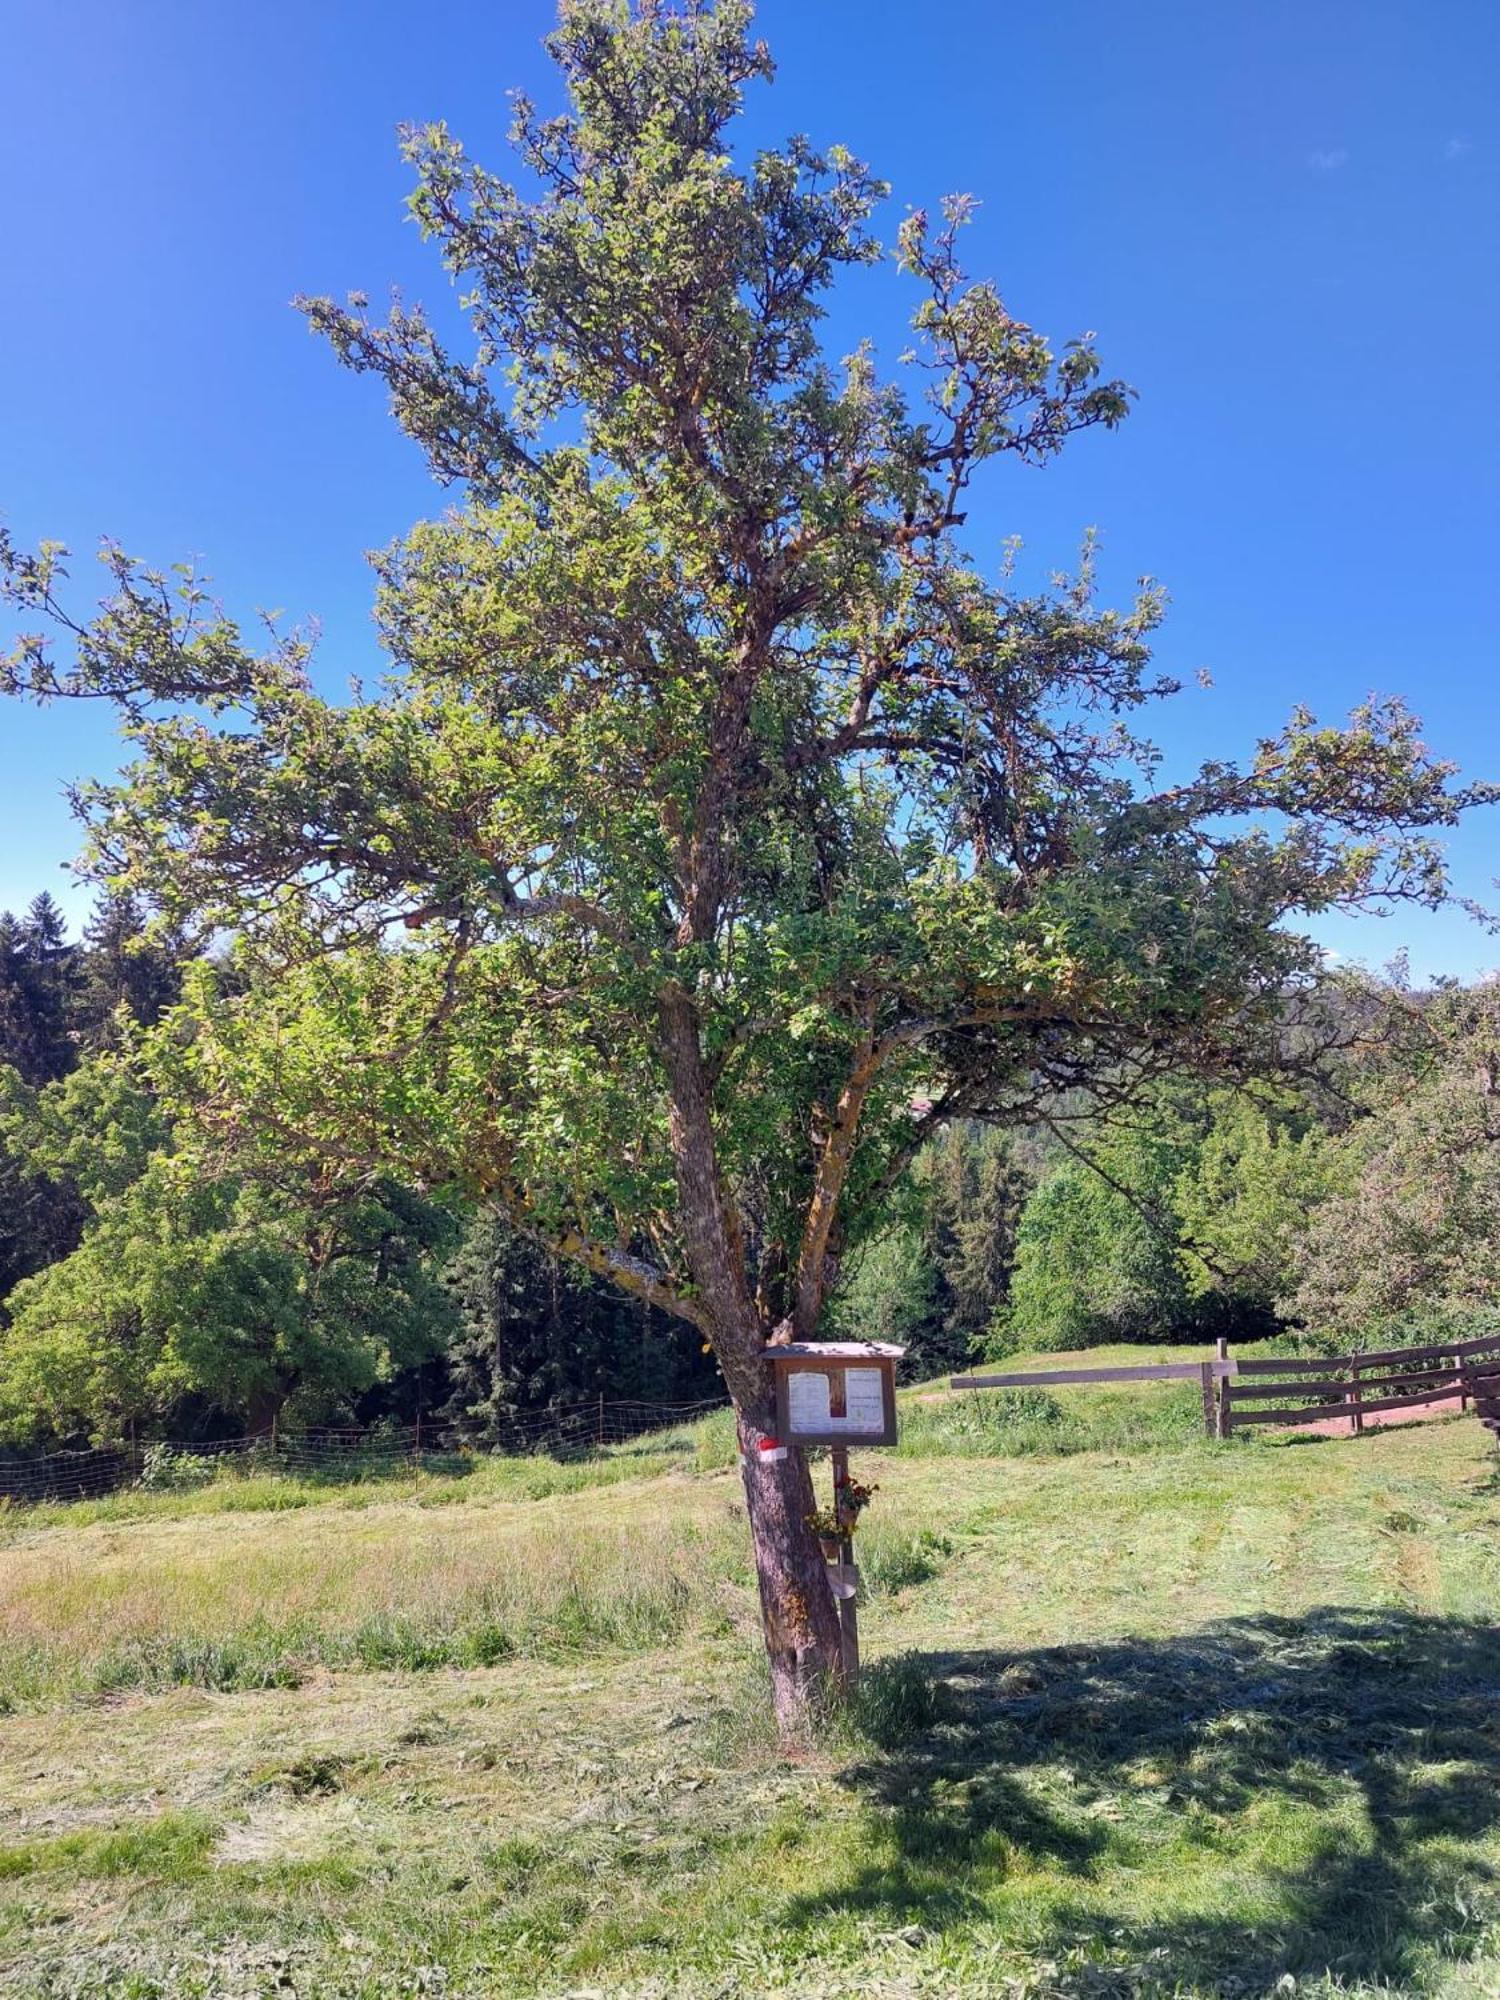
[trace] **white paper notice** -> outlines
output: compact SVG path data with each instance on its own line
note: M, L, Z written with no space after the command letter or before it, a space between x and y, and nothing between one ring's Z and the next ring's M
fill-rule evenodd
M787 1384L789 1417L793 1433L828 1429L830 1422L830 1383L828 1375L815 1371L798 1369L790 1373Z
M869 1434L882 1432L885 1424L885 1414L882 1370L873 1368L849 1368L844 1372L846 1413L844 1425L852 1433Z

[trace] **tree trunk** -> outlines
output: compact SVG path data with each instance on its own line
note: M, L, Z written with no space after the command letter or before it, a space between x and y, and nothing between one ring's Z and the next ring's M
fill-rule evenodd
M288 1392L279 1385L260 1388L252 1393L247 1403L245 1421L247 1436L255 1437L271 1433L287 1400Z
M698 1324L708 1333L736 1410L746 1500L778 1726L784 1741L803 1733L811 1714L835 1695L841 1658L839 1620L819 1542L807 1522L815 1504L806 1459L802 1450L768 1453L761 1446L776 1443L774 1407L764 1336L746 1279L741 1220L720 1183L708 1086L695 1006L687 990L672 982L661 993L662 1054L669 1081L669 1129L678 1186L680 1227L699 1306Z
M773 1459L760 1447L775 1436L769 1411L739 1409L737 1424L748 1513L778 1728L784 1741L804 1734L810 1717L836 1697L841 1656L838 1616L820 1544L807 1519L815 1505L806 1454L790 1446L784 1459Z

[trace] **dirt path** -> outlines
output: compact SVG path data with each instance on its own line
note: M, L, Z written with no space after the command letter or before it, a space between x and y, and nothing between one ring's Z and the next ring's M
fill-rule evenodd
M1458 1414L1463 1406L1457 1393L1422 1403L1415 1403L1398 1410L1374 1412L1364 1417L1363 1424L1366 1429L1398 1425L1435 1416ZM1352 1419L1340 1416L1320 1419L1303 1424L1278 1426L1278 1429L1309 1435L1347 1436L1353 1433Z

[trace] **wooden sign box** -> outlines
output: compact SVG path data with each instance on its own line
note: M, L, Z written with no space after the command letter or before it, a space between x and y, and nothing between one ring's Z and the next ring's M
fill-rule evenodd
M765 1355L776 1375L777 1436L782 1443L799 1445L890 1446L897 1440L895 1365L905 1351L903 1347L873 1342L803 1342L768 1348Z

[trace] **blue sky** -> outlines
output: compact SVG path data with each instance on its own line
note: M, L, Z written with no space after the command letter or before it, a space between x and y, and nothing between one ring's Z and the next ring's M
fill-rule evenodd
M1141 392L1122 432L1082 438L1047 472L1005 471L971 513L970 544L982 553L1018 532L1038 572L1070 562L1088 525L1103 534L1103 579L1117 597L1143 572L1163 579L1173 603L1158 657L1168 671L1213 673L1157 719L1171 764L1243 750L1301 699L1332 717L1373 690L1408 693L1434 746L1475 776L1500 777L1494 540L1500 524L1500 11L1491 0L1113 0L1056 0L1042 8L969 0L766 0L759 15L780 74L749 106L747 144L798 131L848 144L893 182L887 237L904 209L964 189L982 200L968 262L999 280L1013 310L1060 337L1095 328L1107 364ZM476 154L501 165L509 86L557 96L539 41L551 18L546 0L256 0L0 0L0 182L8 191L0 301L0 510L19 539L64 538L86 584L101 531L158 562L198 556L237 613L272 606L321 619L327 685L376 668L364 555L443 502L370 385L341 373L287 304L294 292L403 289L439 307L446 282L404 218L395 125L444 116ZM61 787L119 762L111 720L99 710L0 708L0 908L48 885L76 912L86 899L58 870L77 845ZM1406 945L1418 970L1469 973L1500 961L1500 942L1448 914L1322 926L1330 947L1377 964ZM862 274L829 327L837 353L870 331L888 355L900 346L904 291L891 276ZM1500 814L1487 812L1450 844L1460 887L1491 897Z

